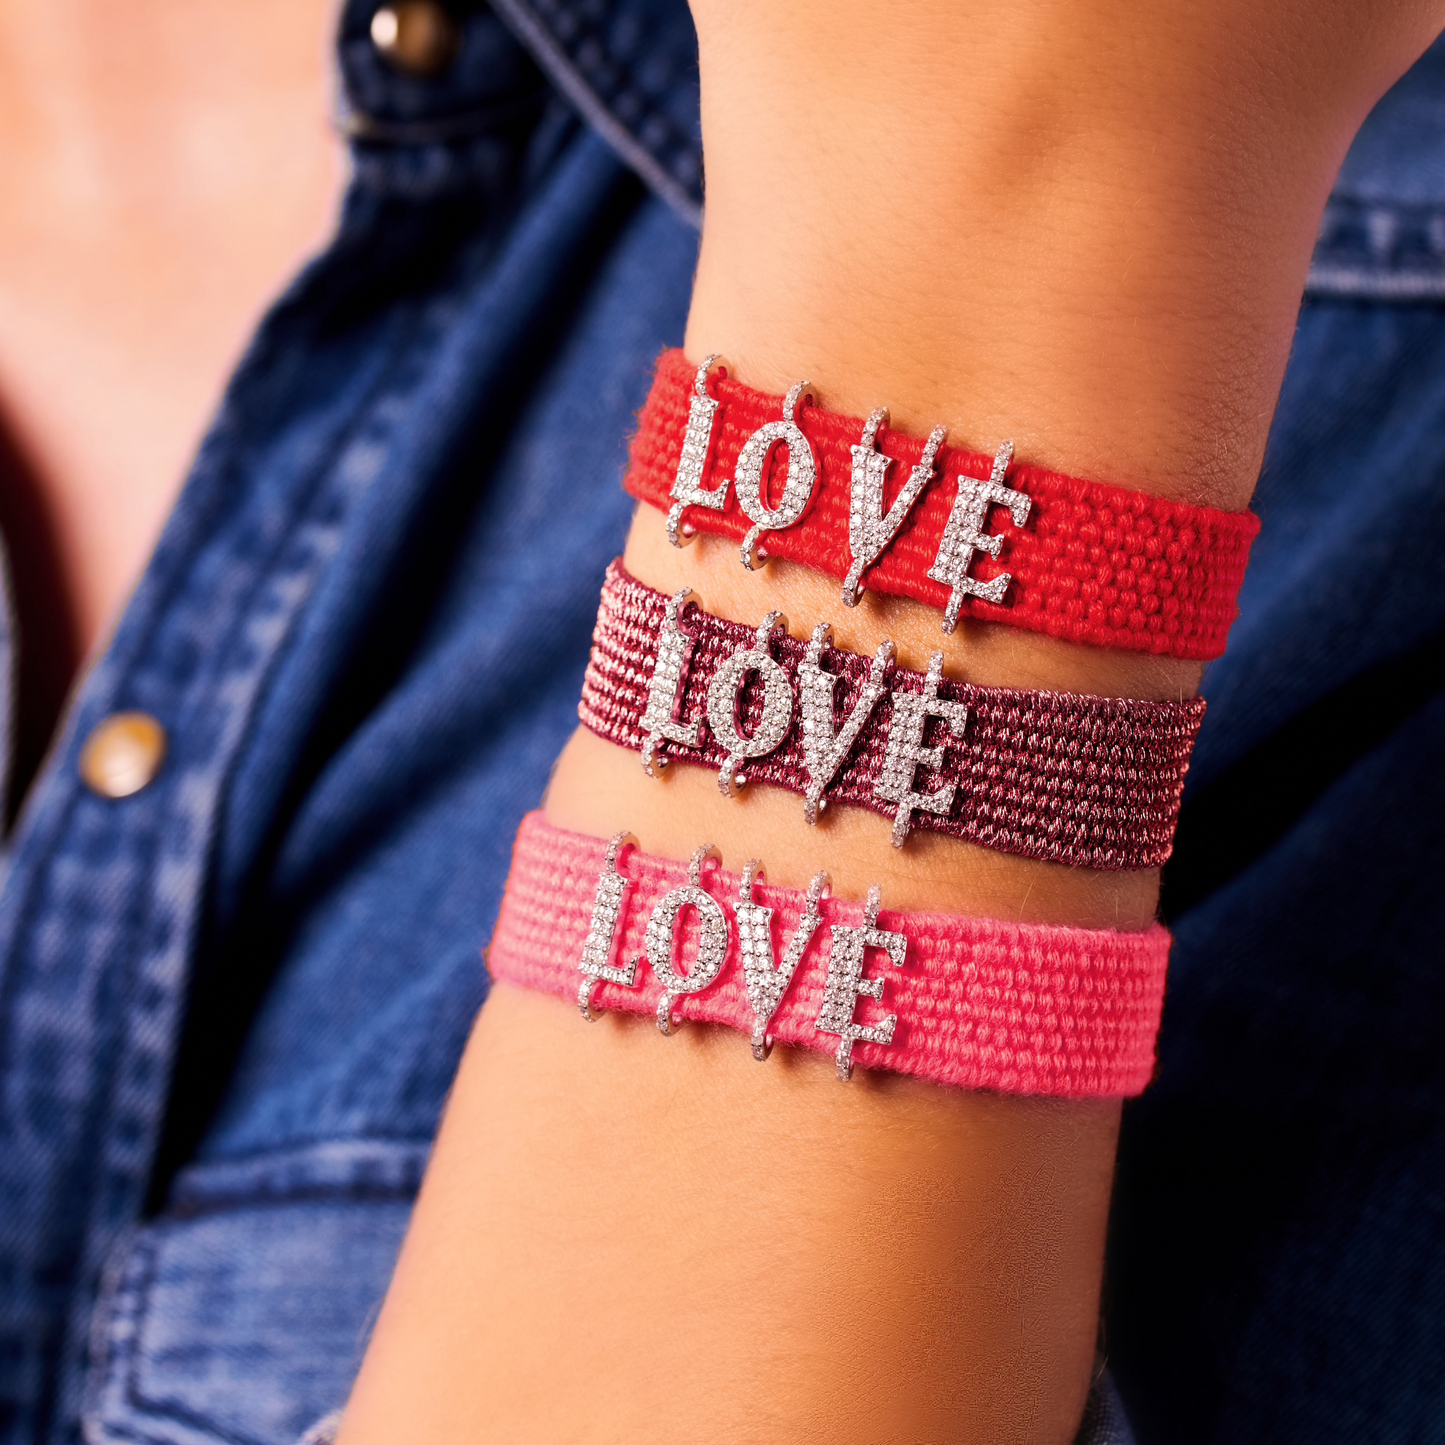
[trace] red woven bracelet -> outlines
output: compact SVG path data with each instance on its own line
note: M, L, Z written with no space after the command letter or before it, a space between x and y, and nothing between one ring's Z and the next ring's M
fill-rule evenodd
M756 859L739 875L722 872L707 846L688 865L641 853L624 834L609 842L557 829L536 812L523 819L496 931L485 958L494 979L578 1000L586 1016L612 1009L655 1015L664 1034L687 1021L727 1025L751 1034L754 1056L764 1060L773 1041L832 1052L845 1079L854 1062L963 1087L1078 1098L1137 1095L1151 1078L1170 938L1158 924L1137 933L1016 924L936 913L881 912L876 888L866 905L826 896L827 874L818 874L809 893L766 885Z
M808 644L791 637L776 613L757 629L707 614L689 593L672 598L639 582L616 561L608 570L578 713L593 733L642 754L649 773L669 758L716 769L724 792L746 779L802 793L809 822L831 800L890 815L897 845L918 826L994 849L1079 866L1118 870L1160 867L1169 855L1190 753L1205 710L1203 699L1166 703L974 686L941 678L941 654L927 675L895 667L887 643L873 659L832 649L823 623Z
M992 458L941 445L941 427L926 442L890 430L882 409L865 422L809 405L810 391L801 383L784 399L755 391L729 378L718 359L706 375L675 350L663 354L633 442L626 486L631 495L669 514L669 528L680 542L694 529L741 540L745 557L776 556L842 579L850 606L862 586L917 600L945 611L946 631L957 614L1013 625L1070 641L1193 659L1211 659L1223 653L1258 518L1189 505L1012 462L1009 443Z

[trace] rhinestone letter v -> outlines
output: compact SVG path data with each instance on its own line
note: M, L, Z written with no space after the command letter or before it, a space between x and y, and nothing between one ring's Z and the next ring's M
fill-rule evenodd
M823 795L854 745L862 729L888 689L885 678L894 656L894 644L886 639L875 652L868 679L863 684L852 709L840 727L835 726L835 697L839 677L822 668L823 654L832 642L832 625L822 621L815 626L806 654L798 669L801 699L804 764L808 775L804 811L806 823L814 824L827 803Z
M826 871L817 872L810 883L803 913L779 965L775 965L771 926L774 909L753 900L753 887L762 872L760 860L751 859L743 869L735 911L739 932L739 944L746 986L755 1021L751 1041L753 1056L761 1062L767 1059L773 1043L768 1027L821 921L820 902L830 882Z
M860 442L852 447L849 535L851 562L841 593L845 606L855 606L862 591L861 580L864 569L873 564L895 536L934 471L937 453L947 433L942 425L932 429L920 461L911 471L910 477L886 514L882 511L885 477L894 460L875 449L878 427L888 425L889 415L887 408L877 408L868 417Z

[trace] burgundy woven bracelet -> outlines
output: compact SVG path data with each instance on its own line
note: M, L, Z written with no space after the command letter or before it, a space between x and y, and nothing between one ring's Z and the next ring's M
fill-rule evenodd
M671 759L716 769L724 793L750 779L803 794L805 815L813 822L829 802L849 804L892 817L895 845L917 826L1000 851L1085 867L1127 871L1160 866L1169 857L1188 761L1206 707L1202 699L1167 703L975 686L942 678L939 653L926 674L896 667L888 643L872 659L834 649L824 622L807 643L789 636L777 613L756 628L709 615L686 591L672 598L635 580L617 560L608 570L579 710L580 721L597 735L641 754L650 773Z

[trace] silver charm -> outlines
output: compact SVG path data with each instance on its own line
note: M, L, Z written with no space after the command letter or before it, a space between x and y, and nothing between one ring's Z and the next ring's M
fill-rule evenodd
M721 904L700 886L701 865L707 857L719 857L716 847L705 843L694 852L689 867L689 882L668 892L655 906L646 926L645 950L650 967L666 992L657 1009L657 1025L663 1036L670 1036L680 1024L672 1015L672 1006L677 997L701 991L716 981L725 960L729 936L729 927ZM697 956L689 973L679 973L674 964L677 925L682 909L691 905L698 911L699 933Z
M1026 495L1002 485L1012 458L1013 444L1007 440L997 449L989 482L959 477L957 494L929 577L953 588L942 623L944 633L953 632L964 597L971 595L995 603L1002 603L1012 576L1006 572L984 584L968 575L975 550L982 550L997 559L1003 544L1003 537L982 532L990 505L1007 506L1015 527L1022 527L1028 518L1032 500Z
M637 963L635 958L623 966L610 963L623 898L632 882L619 872L617 865L622 848L637 845L636 837L624 829L610 839L603 871L599 878L588 932L577 967L584 976L578 991L577 1001L581 1016L589 1022L596 1021L592 1000L597 983L605 981L629 988L635 987Z
M880 425L888 425L889 410L879 407L869 415L860 442L852 447L849 535L851 563L843 585L842 598L845 606L855 606L862 591L862 572L879 557L898 531L927 482L933 477L937 453L946 435L946 427L933 427L921 458L885 516L883 509L884 481L894 459L876 450L876 435Z
M674 547L681 547L693 539L692 529L680 526L687 506L700 506L713 510L722 510L726 501L730 481L724 476L713 490L703 490L701 482L711 444L713 425L720 403L707 392L707 378L713 366L721 366L725 372L727 364L719 354L712 354L705 358L697 370L686 430L674 482L670 494L673 502L666 519L667 534Z
M860 1041L884 1045L891 1044L898 1018L891 1013L874 1025L860 1025L855 1018L857 1001L861 996L881 1001L885 979L863 976L866 948L882 949L894 965L901 968L905 962L907 941L904 935L877 928L877 918L881 903L881 889L875 885L869 887L863 926L832 925L832 942L822 1010L816 1024L817 1031L836 1034L841 1038L835 1057L838 1078L846 1083L851 1077L853 1044Z
M950 811L956 789L951 783L930 793L914 792L914 783L918 767L941 768L944 760L944 745L924 746L922 740L928 719L935 716L945 719L954 738L962 738L968 713L965 704L940 700L937 695L942 676L943 654L937 651L932 653L922 695L896 690L892 694L893 710L883 763L874 786L874 797L896 804L892 837L894 847L902 847L911 829L913 812L920 810L940 814Z
M695 749L699 742L699 721L684 724L675 717L681 697L695 638L680 628L681 611L690 598L702 605L689 588L682 588L669 600L664 621L658 632L655 663L642 722L646 735L641 752L641 766L649 777L666 767L669 760L659 749L664 740Z
M827 805L822 793L833 780L871 714L887 691L884 679L895 653L892 641L884 641L874 654L869 677L841 727L835 728L835 696L839 678L822 667L823 652L832 642L832 625L822 621L815 626L806 654L799 666L802 738L805 766L808 776L804 809L805 820L812 825Z
M746 776L735 772L738 764L745 759L764 756L779 747L793 722L794 696L788 673L771 655L770 642L774 630L786 631L786 620L779 611L770 611L756 630L754 646L736 651L719 666L710 683L707 698L707 715L712 734L729 755L718 773L718 787L724 796L732 796L734 782L739 788L746 783ZM762 716L751 738L741 733L739 697L746 676L757 671L764 687Z
M816 458L810 444L797 423L796 414L804 395L813 400L810 382L798 382L789 391L784 401L782 420L765 424L752 434L739 453L736 470L736 488L739 505L754 524L740 546L742 564L751 570L762 565L755 548L763 531L780 530L798 523L813 496L817 472ZM789 450L788 468L780 504L775 510L768 507L764 495L764 479L773 447L786 444Z
M735 911L739 933L739 946L748 996L755 1018L751 1042L753 1057L761 1062L767 1060L773 1041L767 1029L822 919L818 908L830 881L827 872L819 871L811 880L803 913L779 965L775 965L771 926L774 910L753 900L753 886L762 873L761 860L751 859L743 869Z

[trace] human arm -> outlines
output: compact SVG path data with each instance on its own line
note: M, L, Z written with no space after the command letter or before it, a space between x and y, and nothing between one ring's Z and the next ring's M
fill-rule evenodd
M615 1020L588 1031L563 1007L498 988L468 1055L401 1268L343 1437L613 1438L1068 1439L1089 1377L1115 1107L989 1097L876 1078L847 1093L811 1061L787 1057L760 1071L736 1041L691 1029L672 1042ZM850 7L815 13L734 5L700 13L710 209L688 343L690 356L721 349L746 381L776 389L809 374L834 409L864 411L882 400L911 431L941 421L980 448L1010 434L1030 459L1194 500L1241 506L1257 469L1318 209L1349 132L1392 67L1381 59L1352 94L1321 60L1308 73L1340 109L1300 119L1301 97L1223 88L1190 110L1187 84L1290 49L1290 34L1242 34L1250 18L1209 11L1240 52L1153 57L1134 15L1131 64L1077 49L1071 12L1022 7L1035 32L978 55L920 43L892 52L883 26L849 34ZM733 862L763 851L777 880L800 885L823 862L845 894L880 881L891 904L1036 920L1141 927L1153 913L1152 876L1090 874L932 840L895 855L873 820L842 813L816 835L773 793L724 802L707 775L680 770L661 784L643 779L632 756L580 735L563 758L548 803L555 822L602 837L626 825L653 851L683 857L706 836ZM977 626L948 645L949 665L975 681L1166 697L1192 690L1194 666L1098 652ZM832 588L780 564L748 577L720 543L671 553L656 515L642 514L629 547L629 567L654 586L696 585L713 610L754 622L775 603L794 617L835 616ZM886 632L912 663L937 640L936 619L907 605L870 602L849 618L846 645L864 652ZM966 118L949 105L972 66L1001 77ZM1038 112L1070 76L1089 93ZM924 23L924 6L890 10L889 24ZM1239 141L1208 166L1220 128ZM1156 85L1136 84L1141 51Z

